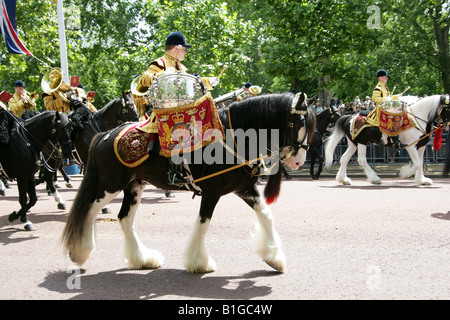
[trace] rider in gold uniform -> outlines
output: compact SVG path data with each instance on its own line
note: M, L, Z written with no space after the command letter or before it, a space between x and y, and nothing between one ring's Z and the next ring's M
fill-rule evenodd
M56 69L52 69L49 73L48 77L49 83L49 89L47 93L43 87L44 92L42 95L45 106L47 110L59 111L60 112L69 113L72 111L76 104L82 104L85 99L86 95L82 88L74 87L69 86L66 82L62 81L62 73ZM93 109L89 107L92 111L97 109L93 108ZM53 89L58 88L55 90Z
M23 81L19 80L15 82L14 88L15 90L14 96L8 101L9 108L19 119L26 110L31 110L36 108L36 103L28 96L28 92L24 89L24 85Z
M382 103L386 101L398 100L398 98L402 96L400 94L392 96L386 84L388 80L389 76L386 70L382 69L377 72L377 78L378 82L376 87L374 88L372 96L372 100L376 105L374 109L368 114L366 122L374 126L379 126L380 112L380 108L382 107ZM400 148L404 146L399 140L398 136L392 137L388 137L388 141L391 146L395 148Z
M373 91L372 97L372 101L377 105L369 114L367 118L367 123L377 126L379 125L379 108L381 108L381 103L387 101L397 100L401 95L392 96L386 84L390 75L383 68L377 72L377 78L378 82L376 86Z

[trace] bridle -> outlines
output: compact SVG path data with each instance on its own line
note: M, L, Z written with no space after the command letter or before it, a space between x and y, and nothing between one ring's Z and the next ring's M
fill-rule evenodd
M298 110L295 108L297 104L300 97L300 93L295 95L290 108L290 111L287 122L288 132L289 137L288 137L287 141L290 141L287 147L291 149L279 159L284 160L288 158L293 154L297 154L300 149L309 150L308 138L308 134L306 133L304 138L300 144L295 139L295 128L294 115L300 115L300 122L304 123L305 130L306 128L306 120L305 116L308 114L308 110Z
M121 99L120 103L122 105L121 106L117 112L117 120L114 124L102 118L97 114L95 112L93 113L95 118L98 119L105 124L106 124L112 127L115 127L124 123L128 122L129 120L124 121L123 118L128 118L126 116L132 108L131 106L135 107L134 106L134 102L127 100L123 97L117 99ZM97 123L97 128L95 128L98 132L102 132L101 131Z
M58 168L62 161L63 157L61 150L62 150L62 146L69 145L73 145L69 134L69 141L60 141L57 133L58 129L58 124L61 124L61 119L57 120L56 117L56 112L51 122L52 126L50 129L50 134L51 138L47 141L50 145L51 149L34 137L24 125L23 123L19 121L16 117L12 116L17 125L24 132L19 132L18 128L16 130L19 136L24 142L27 147L31 149L32 153L36 155L36 163L39 167L42 163L49 171L54 172ZM32 139L36 143L40 146L39 158L38 160L37 154L32 145L28 137ZM58 164L54 168L47 163L51 159L55 160ZM46 160L44 156L44 152L49 155Z

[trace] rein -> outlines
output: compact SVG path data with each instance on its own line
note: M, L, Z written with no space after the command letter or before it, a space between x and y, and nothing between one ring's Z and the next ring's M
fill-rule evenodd
M195 183L209 179L214 177L234 170L248 165L251 169L253 163L260 162L258 166L251 171L255 172L258 167L258 169L264 166L264 162L262 160L269 158L275 159L275 155L281 154L280 153L281 148L274 152L268 149L270 152L265 155L251 160L247 160L243 158L237 153L237 146L231 121L231 117L230 108L228 108L228 121L231 132L236 150L236 151L232 150L222 139L221 143L224 149L233 154L235 158L239 159L242 163L234 166L194 180L190 183ZM308 151L309 147L309 144L304 145L303 142L298 145L294 143L294 129L295 125L293 121L287 121L287 126L291 128L290 133L290 137L292 142L291 149L288 153L283 155L279 160L281 161L291 157L293 153L298 151L301 147ZM294 98L291 107L289 117L292 117L294 114L301 115L305 121L306 126L306 121L303 116L307 115L307 111L301 110L296 110L295 107L297 103L299 98L299 93ZM263 173L259 175L255 173L249 172L246 170L247 173L253 176L258 176L268 175L275 166L276 162L268 170ZM307 138L307 134L305 138Z
M424 121L422 122L427 123L429 122L416 116L412 111L407 111L407 113L413 116L416 121L417 125L418 123L419 129L416 125L416 129L422 133L424 135L417 140L404 147L405 148L409 147L417 143L426 138L428 138L439 129L439 126L432 130L428 133L423 128L418 120ZM438 110L438 117L440 117L440 113ZM447 123L443 123L443 124L447 124L448 122ZM442 106L439 107L439 108L440 109Z
M116 123L111 123L108 121L102 118L95 112L93 113L95 118L101 120L103 123L112 127L114 127L123 123L125 123L121 120L120 116L121 112L123 114L128 113L128 109L124 107L126 107L126 102L124 98L123 97L121 98L117 98L122 100L121 101L122 106L117 113L117 119ZM98 123L96 122L98 128L98 132L99 132L103 131L98 127ZM96 128L93 129L97 130Z
M50 155L49 159L51 158L55 160L59 160L62 159L62 155L58 147L62 144L70 144L71 141L60 143L56 134L56 125L55 116L52 120L53 127L51 131L51 135L55 138L56 144L49 140L48 141L52 147L51 151L46 145L42 143L34 137L24 125L14 116L8 111L10 115L19 127L31 137L37 144L41 146L41 149L47 151ZM19 130L16 130L19 135L23 140L27 146L31 149L36 156L37 153L32 146L30 142L25 135L20 133ZM58 158L52 157L52 154L56 152L58 154ZM36 164L40 164L40 160L36 160ZM42 156L42 151L40 152Z

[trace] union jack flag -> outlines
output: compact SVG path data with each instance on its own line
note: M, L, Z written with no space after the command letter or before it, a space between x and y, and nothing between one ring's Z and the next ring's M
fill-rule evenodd
M0 21L0 27L1 33L8 49L9 53L18 54L26 54L32 56L32 54L22 43L19 38L17 34L15 20L16 0L1 0Z

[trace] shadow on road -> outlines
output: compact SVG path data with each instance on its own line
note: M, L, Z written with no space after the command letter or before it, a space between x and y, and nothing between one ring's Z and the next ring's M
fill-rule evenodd
M55 292L77 294L69 299L117 299L128 300L163 298L174 299L173 296L208 299L244 299L261 298L270 294L273 290L268 286L255 286L254 278L263 277L269 277L279 275L279 273L270 271L255 271L239 276L215 276L211 274L189 274L185 270L171 269L141 270L143 271L122 269L90 275L86 275L82 269L78 276L74 270L50 272L39 286ZM75 277L80 277L76 281ZM74 284L78 284L78 289Z

